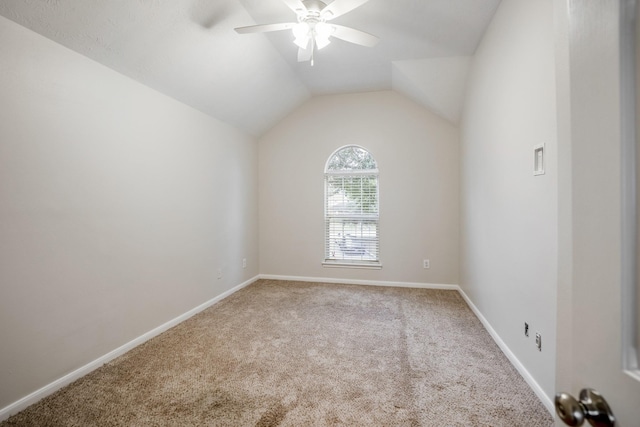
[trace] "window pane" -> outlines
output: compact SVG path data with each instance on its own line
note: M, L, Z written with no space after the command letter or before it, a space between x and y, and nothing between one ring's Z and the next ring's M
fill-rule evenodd
M351 146L340 150L332 156L328 163L327 170L330 171L366 170L374 170L378 168L375 161L369 152L359 147Z
M327 178L327 215L378 215L378 200L377 175L346 176L340 175L329 175Z
M328 239L328 252L325 257L330 260L361 261L378 261L378 225L377 220L372 220L354 221L350 219L331 218L327 220Z

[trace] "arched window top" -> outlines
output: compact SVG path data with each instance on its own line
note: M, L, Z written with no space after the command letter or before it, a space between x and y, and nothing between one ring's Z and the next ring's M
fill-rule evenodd
M325 168L326 172L341 171L377 171L377 163L371 154L363 148L355 145L351 145L340 148L330 156Z

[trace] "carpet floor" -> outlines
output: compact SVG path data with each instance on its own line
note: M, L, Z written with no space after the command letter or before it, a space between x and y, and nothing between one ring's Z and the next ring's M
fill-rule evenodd
M1 426L395 426L552 426L552 417L516 371L456 291L374 287L260 280L98 369L6 420Z

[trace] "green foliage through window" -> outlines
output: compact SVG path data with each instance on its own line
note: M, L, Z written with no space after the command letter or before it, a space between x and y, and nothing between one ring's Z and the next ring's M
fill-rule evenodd
M377 165L370 153L362 148L355 146L349 146L340 150L333 155L329 161L327 167L327 171L339 171L362 170L377 170Z

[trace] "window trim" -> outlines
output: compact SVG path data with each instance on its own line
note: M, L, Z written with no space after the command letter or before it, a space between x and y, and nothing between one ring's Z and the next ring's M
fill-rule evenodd
M364 269L370 269L377 270L382 269L382 263L379 261L375 262L373 261L369 262L365 261L352 262L334 261L326 260L321 263L323 267L336 268L341 268Z
M380 253L380 232L379 228L380 220L380 201L379 197L380 183L379 170L378 163L371 151L357 144L349 144L338 148L329 155L325 163L323 180L324 194L323 206L324 212L323 218L324 226L324 250L322 266L330 268L374 269L382 269ZM377 215L373 218L376 223L376 235L377 259L371 261L359 260L331 259L327 258L328 251L327 244L327 235L328 231L327 226L328 222L327 211L327 180L329 176L339 176L342 175L347 176L370 175L375 175L376 179L376 189ZM336 154L342 150L352 147L357 148L365 151L375 161L376 169L358 170L329 170L329 164ZM372 219L372 216L362 216L362 219ZM357 215L347 216L347 218L355 218Z

